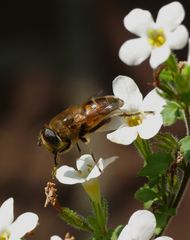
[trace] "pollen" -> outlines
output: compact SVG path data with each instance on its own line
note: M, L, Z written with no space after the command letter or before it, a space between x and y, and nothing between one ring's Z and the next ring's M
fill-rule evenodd
M0 240L9 240L9 234L7 232L3 232L0 236Z
M161 47L166 41L166 37L164 33L164 30L162 29L149 29L148 32L148 41L150 44L151 45L154 47Z
M137 126L141 124L142 124L143 118L143 116L140 112L138 115L134 115L128 116L125 117L125 120L128 126L131 127Z

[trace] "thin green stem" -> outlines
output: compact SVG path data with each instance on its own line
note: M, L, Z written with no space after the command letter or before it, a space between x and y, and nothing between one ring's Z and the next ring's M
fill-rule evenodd
M184 110L184 119L186 130L186 135L189 136L190 134L190 118L189 107L186 107Z
M188 186L188 184L190 180L190 163L186 164L188 165L184 165L183 170L183 175L181 183L179 190L176 195L174 200L170 203L171 208L173 208L178 209L180 205L181 201L182 200ZM184 111L184 120L186 128L186 133L188 137L190 133L190 118L189 107L186 107ZM167 225L162 230L159 235L160 237L164 231L165 231L168 226L170 221L171 221L172 217L173 216L169 216L168 218Z
M102 235L103 236L107 235L108 232L107 227L107 216L105 216L105 213L104 208L102 204L103 203L92 202L92 204L96 218L98 225L100 229L100 231Z
M146 163L146 160L152 153L148 140L146 140L139 137L141 136L138 136L134 142L134 146L135 146L139 153L145 161Z
M181 183L180 188L172 205L171 204L171 208L173 208L178 209L180 205L182 198L183 200L183 196L184 196L188 186L188 184L190 180L190 164L188 164L188 165L184 171L184 175ZM174 216L169 216L168 218L167 225L162 230L159 235L160 237L164 231L165 231L168 226L170 222L173 217Z

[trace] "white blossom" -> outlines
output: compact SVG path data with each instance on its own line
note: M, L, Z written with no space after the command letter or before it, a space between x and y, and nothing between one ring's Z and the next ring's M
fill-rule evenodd
M124 24L127 30L133 33L139 37L125 42L121 47L119 52L119 56L121 60L125 63L129 65L137 65L141 63L150 56L150 64L152 68L156 68L162 63L166 61L170 54L172 49L180 49L184 47L188 40L188 32L185 26L181 24L185 16L185 12L183 7L179 2L175 1L162 7L159 11L157 17L156 21L155 23L152 16L149 11L137 8L131 11L124 19Z
M76 162L76 164L77 170L72 167L71 167L64 165L57 169L56 173L56 177L58 181L64 184L74 184L81 183L81 184L89 181L101 175L101 174L108 165L114 161L117 157L115 156L105 159L100 158L96 163L93 158L90 154L83 154Z
M119 76L113 80L113 89L114 95L118 97L124 101L124 104L121 109L124 115L118 118L119 125L118 129L111 133L107 134L107 138L111 141L120 144L127 145L132 143L136 139L138 135L143 139L147 139L151 138L157 134L163 124L163 120L161 114L165 100L159 96L155 89L148 93L148 95L143 99L140 91L135 82L131 78L124 76Z
M156 220L154 214L147 210L139 210L135 212L134 212L130 218L127 225L124 227L120 234L118 238L118 240L150 240L154 233L156 226ZM162 236L162 237L155 238L155 240L174 240L171 238L166 236Z
M13 240L18 240L22 238L26 234L31 231L37 226L38 220L38 216L35 214L31 212L27 212L21 215L14 221L14 215L13 202L14 202L13 198L10 198L7 200L1 205L0 210L0 239Z
M54 235L52 236L51 236L50 240L64 240L57 235Z

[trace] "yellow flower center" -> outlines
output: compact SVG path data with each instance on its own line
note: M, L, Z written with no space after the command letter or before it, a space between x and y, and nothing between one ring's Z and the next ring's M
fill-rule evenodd
M147 35L148 33L148 41L150 44L151 45L154 47L160 47L166 42L166 38L164 32L164 30L160 28L161 29L149 29Z
M2 232L0 236L0 240L9 240L10 235L9 234L6 230L5 232Z
M141 113L137 113L137 114L126 116L125 115L125 120L128 126L131 127L137 126L141 124L142 124L143 118L144 120L144 115Z

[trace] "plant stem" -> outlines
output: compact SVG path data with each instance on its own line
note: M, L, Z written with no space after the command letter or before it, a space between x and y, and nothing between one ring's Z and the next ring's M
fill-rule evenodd
M178 192L175 199L174 200L171 205L171 209L172 208L178 209L180 205L182 199L185 194L186 190L187 189L190 178L190 163L188 162L185 166L183 170L183 176L181 184ZM190 118L189 107L186 107L184 111L184 120L186 128L186 133L188 137L190 133ZM169 216L168 219L167 225L162 230L159 235L160 237L162 234L166 229L173 216Z
M190 164L188 164L188 165L184 171L184 173L180 188L172 205L171 208L176 208L176 211L179 207L182 199L183 199L183 195L184 196L187 189L190 178ZM162 230L159 234L160 237L164 231L165 233L165 231L168 226L170 222L173 217L174 216L169 216L168 219L167 224Z
M139 153L145 161L146 163L146 160L151 154L152 153L148 140L146 140L139 137L141 136L138 136L134 142L134 146L135 146Z
M184 110L184 119L186 130L186 135L189 136L190 134L190 118L189 107L186 107Z
M101 232L102 236L106 236L108 231L107 228L106 224L107 220L107 218L104 213L104 208L103 210L102 202L96 203L98 202L92 202L92 204L94 211L97 221L98 224Z

